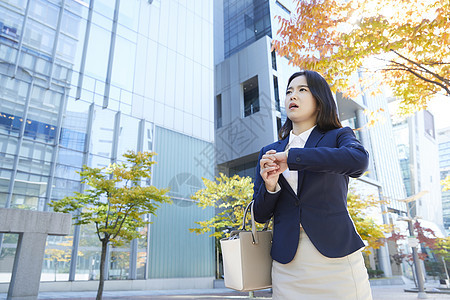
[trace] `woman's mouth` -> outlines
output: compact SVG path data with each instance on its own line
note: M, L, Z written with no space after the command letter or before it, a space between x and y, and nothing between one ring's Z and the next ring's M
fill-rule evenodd
M295 103L290 103L289 106L289 110L293 109L297 109L300 107Z

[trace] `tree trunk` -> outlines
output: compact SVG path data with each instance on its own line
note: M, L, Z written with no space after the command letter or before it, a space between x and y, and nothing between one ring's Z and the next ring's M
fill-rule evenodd
M102 300L102 296L103 292L105 277L106 276L105 271L105 267L106 257L108 241L106 238L102 241L102 249L100 263L100 274L99 285L96 300Z

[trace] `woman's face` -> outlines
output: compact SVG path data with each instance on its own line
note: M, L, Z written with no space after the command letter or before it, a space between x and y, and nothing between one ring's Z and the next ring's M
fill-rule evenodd
M316 122L318 113L318 109L317 102L310 91L305 76L298 76L291 81L288 87L286 92L285 105L287 116L292 122L297 123L311 123L312 127Z

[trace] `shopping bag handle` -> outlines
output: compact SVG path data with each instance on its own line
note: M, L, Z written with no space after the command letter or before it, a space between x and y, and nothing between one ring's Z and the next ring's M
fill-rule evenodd
M253 207L254 203L254 200L252 200L247 206L244 212L243 220L242 231L245 231L245 224L246 216L249 209L251 213L251 220L253 244L258 244L259 242L254 216L254 211ZM261 231L266 231L268 228L270 222L270 218L265 224L263 230Z

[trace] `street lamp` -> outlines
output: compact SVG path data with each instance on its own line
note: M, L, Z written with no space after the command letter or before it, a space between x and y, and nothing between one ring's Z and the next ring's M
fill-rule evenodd
M419 261L417 249L417 245L409 244L412 249L414 266L415 266L418 285L418 299L426 299L427 297L424 289L423 274L420 262ZM406 221L408 224L409 235L415 237L413 225L413 220L417 220L418 217L411 218L410 211L409 203L415 201L425 195L429 191L422 191L417 194L409 197L405 199L399 200L397 201L403 202L407 204L407 217L401 217L397 220Z

